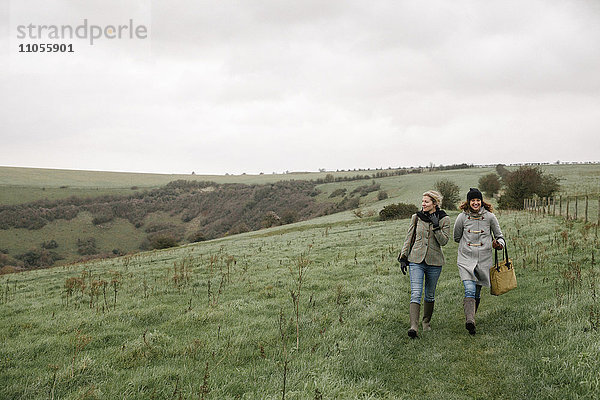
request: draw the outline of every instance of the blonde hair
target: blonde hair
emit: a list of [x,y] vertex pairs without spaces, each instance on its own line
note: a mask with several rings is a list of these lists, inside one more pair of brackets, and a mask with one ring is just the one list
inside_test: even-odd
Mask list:
[[437,191],[433,190],[429,190],[424,193],[423,192],[423,196],[427,196],[432,199],[435,205],[436,205],[441,208],[442,204],[443,196]]

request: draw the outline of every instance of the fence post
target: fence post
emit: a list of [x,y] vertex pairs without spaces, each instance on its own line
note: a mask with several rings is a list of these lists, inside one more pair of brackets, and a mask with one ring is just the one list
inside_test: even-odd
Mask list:
[[588,221],[588,196],[586,193],[585,200],[585,222],[587,225]]
[[556,214],[556,201],[555,197],[552,198],[553,210],[553,216],[557,215]]
[[575,196],[575,212],[574,219],[577,220],[578,216],[578,196]]
[[567,196],[566,201],[566,219],[569,220],[569,200],[570,200],[569,196]]
[[562,196],[563,195],[559,196],[559,216],[562,216]]

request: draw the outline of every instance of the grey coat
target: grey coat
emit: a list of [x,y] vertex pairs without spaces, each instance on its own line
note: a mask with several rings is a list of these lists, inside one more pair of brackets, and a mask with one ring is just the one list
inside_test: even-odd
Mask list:
[[453,235],[454,241],[459,243],[458,250],[457,264],[461,280],[471,280],[476,281],[476,284],[489,287],[490,283],[489,271],[494,262],[492,243],[493,238],[496,238],[502,245],[506,245],[496,216],[482,207],[479,213],[467,212],[460,213],[455,222]]
[[[433,224],[430,222],[425,222],[418,218],[417,214],[413,214],[411,220],[411,224],[407,233],[400,257],[407,257],[409,262],[418,263],[425,261],[428,265],[437,266],[441,266],[446,262],[442,251],[440,247],[446,245],[449,239],[450,225],[450,219],[447,215],[440,220],[438,229],[433,229]],[[409,249],[415,226],[416,228],[415,242],[409,255]]]

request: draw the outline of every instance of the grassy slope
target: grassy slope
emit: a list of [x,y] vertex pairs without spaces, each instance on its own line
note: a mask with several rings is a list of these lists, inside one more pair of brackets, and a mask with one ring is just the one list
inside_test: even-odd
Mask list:
[[[146,234],[136,229],[128,221],[120,220],[94,227],[88,215],[80,215],[77,219],[70,221],[58,220],[39,230],[16,229],[0,230],[0,244],[13,256],[24,252],[33,247],[39,247],[42,242],[54,239],[59,245],[57,252],[66,258],[59,263],[71,262],[78,259],[76,244],[78,238],[96,237],[98,249],[105,253],[117,248],[125,252],[136,251]],[[386,204],[400,201],[420,204],[420,191],[427,187],[432,187],[437,179],[444,178],[453,180],[459,184],[466,194],[469,187],[475,185],[480,177],[492,169],[474,168],[475,169],[413,174],[376,179],[382,189],[388,191],[390,198],[381,202],[377,202],[377,191],[361,199],[361,205],[373,209],[376,213]],[[341,198],[329,199],[329,193],[338,188],[347,188],[349,192],[359,186],[372,184],[370,180],[358,180],[360,181],[342,182],[321,185],[317,187],[324,192],[318,196],[318,201],[339,201]],[[44,193],[64,191],[65,196],[70,193],[92,193],[95,189],[86,188],[78,189],[69,187],[65,189],[56,188],[43,191],[39,188],[32,187],[16,190],[32,190]],[[94,181],[87,182],[102,186],[104,177],[101,173],[91,173],[90,178],[94,177]],[[161,222],[169,222],[179,225],[182,221],[178,215],[167,218],[161,218]],[[157,215],[150,215],[145,222],[156,220]],[[101,188],[98,193],[119,189]],[[15,187],[5,190],[5,193],[13,193]],[[243,182],[252,182],[251,177],[237,177],[250,180]],[[46,180],[51,181],[58,178],[48,176]],[[116,185],[118,175],[111,181]],[[130,193],[131,189],[120,189]],[[75,182],[75,178],[71,178],[71,183]],[[314,179],[319,174],[313,174]],[[57,171],[50,171],[52,175]],[[188,234],[194,229],[190,228]]]
[[[94,196],[102,194],[132,194],[131,186],[143,187],[163,184],[175,179],[215,180],[222,182],[265,183],[273,179],[314,179],[324,177],[325,173],[275,175],[207,176],[142,174],[82,171],[51,170],[0,167],[0,186],[8,181],[17,186],[3,186],[0,191],[0,203],[10,204],[43,197],[51,199],[64,198],[71,195],[84,196]],[[145,233],[137,231],[126,221],[119,220],[99,227],[92,225],[84,215],[73,221],[58,220],[38,232],[22,229],[0,230],[0,244],[14,256],[34,247],[39,247],[42,242],[53,239],[59,243],[58,252],[66,258],[59,263],[70,262],[80,258],[76,253],[76,238],[96,237],[101,252],[110,252],[116,248],[126,252],[137,251]],[[389,199],[378,202],[376,191],[361,199],[361,207],[378,212],[384,205],[399,201],[420,204],[419,194],[427,188],[432,188],[438,179],[449,179],[457,183],[462,190],[461,197],[464,197],[469,188],[476,185],[480,177],[493,171],[493,168],[471,168],[473,169],[422,173],[375,179],[389,195]],[[563,192],[568,193],[592,191],[600,180],[600,165],[554,165],[543,167],[546,171],[562,178]],[[322,193],[317,197],[317,201],[339,201],[340,197],[329,199],[331,192],[339,188],[347,188],[348,193],[359,186],[372,184],[370,180],[349,181],[318,185]],[[590,219],[595,220],[598,214],[598,202],[594,199],[589,206]],[[182,221],[176,216],[161,220],[179,225]],[[344,172],[332,174],[339,175],[357,174]],[[147,223],[158,217],[152,214]],[[187,235],[193,231],[192,227],[188,227]],[[580,204],[580,215],[584,207]]]
[[[419,341],[406,338],[409,281],[399,272],[395,258],[409,221],[376,222],[344,213],[312,221],[134,257],[13,275],[0,279],[0,368],[0,398],[119,398],[200,398],[204,389],[209,390],[205,398],[281,398],[284,362],[278,319],[283,312],[288,371],[285,379],[288,398],[368,398],[438,398],[453,399],[592,398],[599,391],[600,346],[590,310],[599,311],[597,299],[590,297],[590,285],[598,286],[598,271],[591,269],[590,255],[599,245],[579,223],[565,225],[560,219],[538,218],[522,213],[502,213],[498,215],[518,265],[519,289],[497,298],[485,293],[478,317],[478,335],[470,337],[464,329],[461,286],[455,269],[456,243],[445,247],[447,262],[439,282],[432,332],[421,335]],[[83,271],[110,282],[117,270],[121,275],[115,310],[104,310],[102,293],[90,309],[88,293],[76,294],[66,306],[64,284],[67,278],[81,276]],[[293,273],[302,254],[310,260],[300,295],[300,349],[295,351],[295,331],[290,291],[296,284]],[[186,266],[187,281],[176,284],[182,265]],[[564,278],[575,275],[576,265],[581,266],[580,280]],[[107,303],[113,308],[113,290],[109,285]],[[564,246],[562,231],[569,232]]]

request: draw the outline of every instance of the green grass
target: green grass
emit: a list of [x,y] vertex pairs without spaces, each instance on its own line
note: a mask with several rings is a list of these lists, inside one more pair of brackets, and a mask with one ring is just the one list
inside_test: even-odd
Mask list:
[[114,249],[118,249],[125,253],[137,251],[145,234],[140,234],[136,228],[127,220],[119,219],[100,225],[93,225],[91,213],[82,212],[72,221],[58,220],[52,221],[42,228],[37,230],[20,229],[0,230],[0,243],[14,255],[23,253],[32,248],[40,248],[41,244],[46,241],[55,240],[59,246],[57,252],[64,257],[59,263],[69,263],[81,258],[77,253],[77,240],[92,237],[96,239],[98,249],[104,253],[110,253]]
[[[282,398],[284,364],[287,358],[286,398],[435,398],[454,399],[593,398],[599,391],[600,348],[592,311],[599,312],[597,299],[591,296],[591,287],[598,288],[598,267],[590,268],[592,251],[598,259],[598,240],[579,223],[521,213],[499,213],[499,218],[517,264],[518,289],[497,298],[485,293],[477,316],[478,334],[473,338],[466,333],[462,311],[462,289],[456,269],[456,244],[451,242],[444,249],[447,259],[437,290],[433,330],[412,341],[407,337],[409,288],[408,277],[401,274],[395,259],[409,220],[385,222],[354,218],[348,212],[293,226],[286,226],[183,247],[122,258],[6,276],[0,278],[0,398],[23,399],[52,398],[203,398],[225,399],[230,398]],[[294,275],[301,255],[310,260],[300,291],[300,347],[296,350],[296,334],[291,290],[298,290]],[[109,283],[106,306],[101,292],[90,309],[89,282],[100,279],[109,282],[120,273],[116,305]],[[66,302],[64,285],[68,278],[84,275],[88,286]],[[282,313],[284,338],[282,342],[279,326]]]

